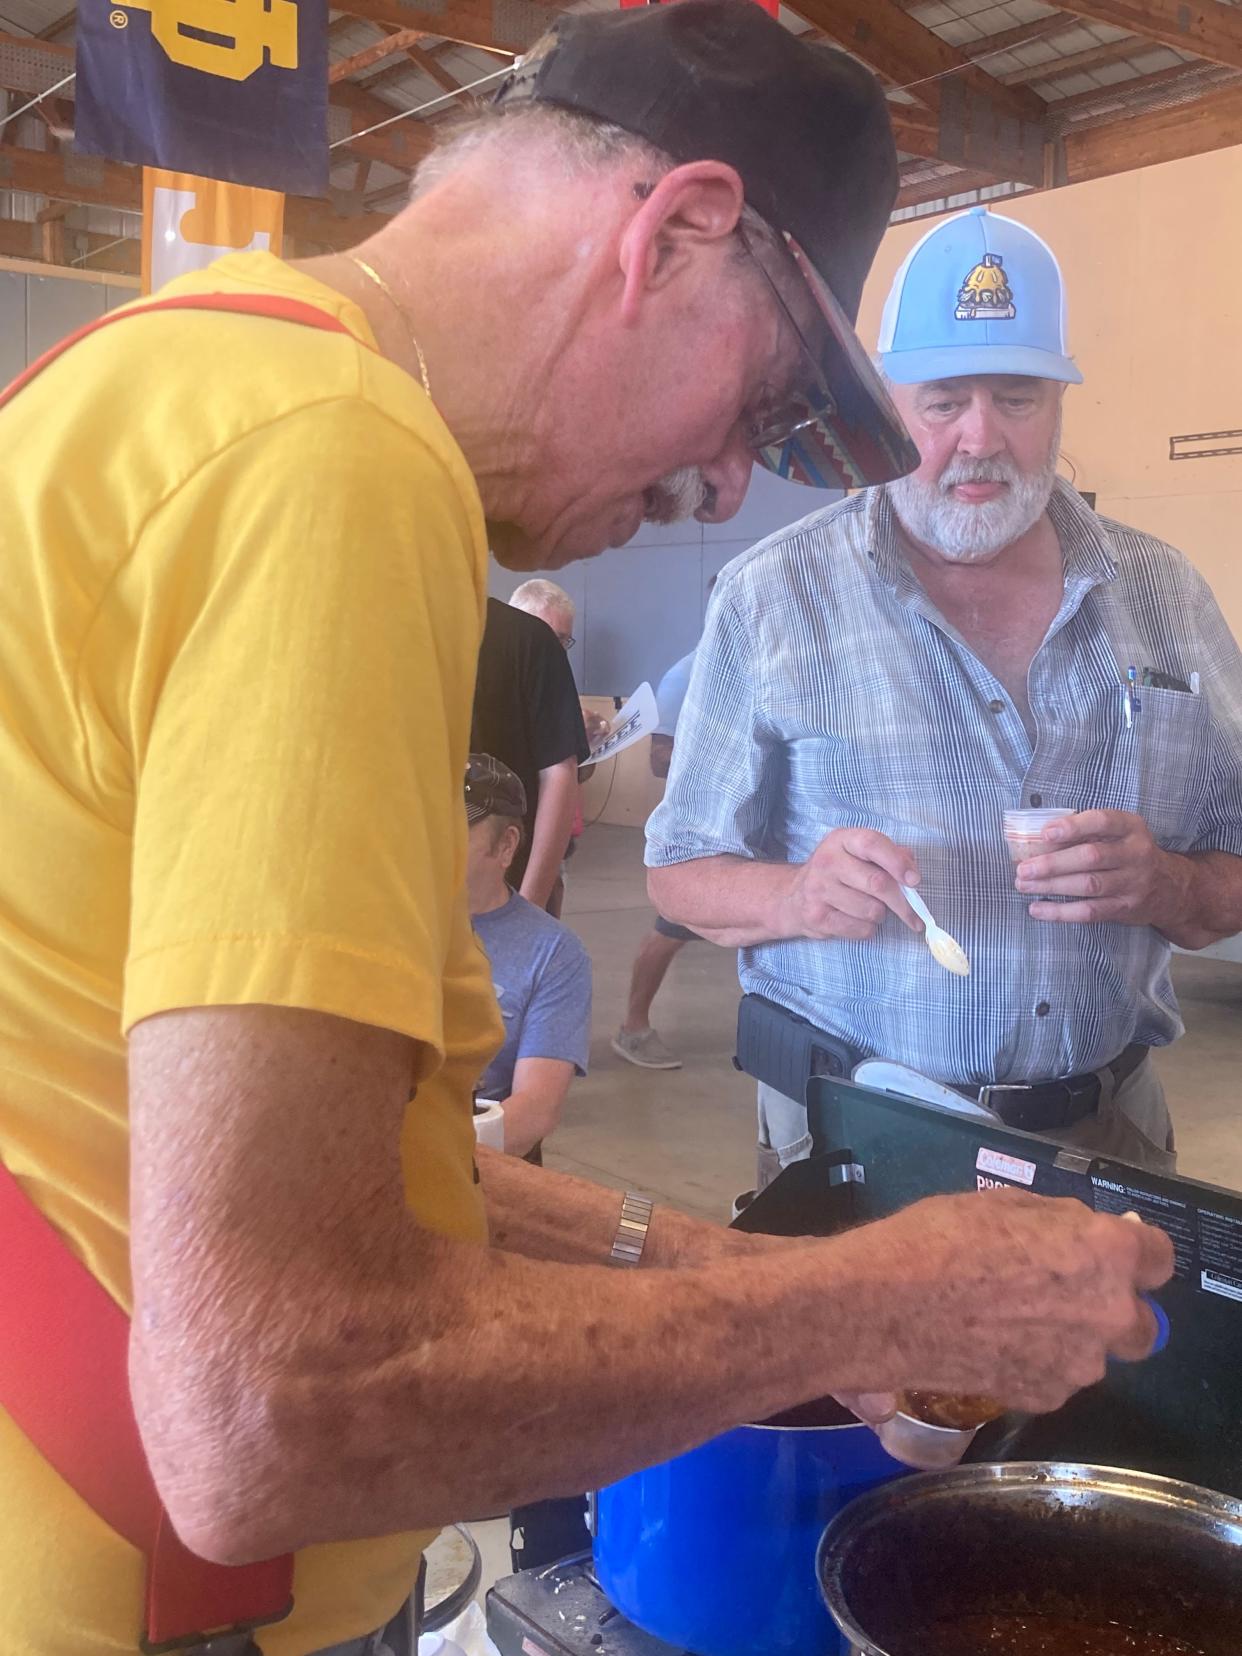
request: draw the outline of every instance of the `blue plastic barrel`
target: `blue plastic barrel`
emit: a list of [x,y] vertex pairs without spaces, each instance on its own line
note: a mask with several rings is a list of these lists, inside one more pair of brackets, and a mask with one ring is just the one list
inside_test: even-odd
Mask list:
[[834,1628],[817,1586],[816,1551],[827,1522],[856,1495],[911,1470],[886,1454],[874,1433],[831,1403],[809,1405],[769,1424],[742,1426],[688,1453],[635,1474],[598,1492],[594,1506],[594,1563],[599,1582],[610,1601],[635,1625],[675,1648],[699,1656],[836,1656],[849,1648]]

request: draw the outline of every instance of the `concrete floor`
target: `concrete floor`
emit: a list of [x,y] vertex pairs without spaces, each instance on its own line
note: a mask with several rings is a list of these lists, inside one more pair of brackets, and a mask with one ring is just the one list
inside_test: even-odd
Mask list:
[[[547,1163],[619,1188],[635,1186],[687,1212],[727,1220],[732,1197],[754,1183],[754,1083],[731,1068],[738,992],[734,952],[703,944],[688,946],[674,961],[653,1012],[653,1023],[685,1063],[679,1072],[644,1072],[620,1060],[608,1046],[624,1008],[632,957],[653,916],[646,900],[640,829],[597,825],[584,834],[572,863],[564,918],[584,938],[594,966],[594,1012],[590,1075],[574,1083],[562,1126],[546,1147]],[[1157,1057],[1177,1127],[1181,1172],[1216,1183],[1242,1189],[1242,966],[1179,955],[1173,969],[1188,1034]]]

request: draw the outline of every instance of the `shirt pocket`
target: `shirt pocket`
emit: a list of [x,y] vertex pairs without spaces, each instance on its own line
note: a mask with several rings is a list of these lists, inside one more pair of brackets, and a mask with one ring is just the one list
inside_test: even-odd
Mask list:
[[1156,840],[1167,849],[1182,849],[1195,842],[1210,780],[1211,756],[1210,711],[1205,697],[1186,692],[1145,686],[1138,691],[1142,704],[1134,719],[1133,811],[1143,817]]

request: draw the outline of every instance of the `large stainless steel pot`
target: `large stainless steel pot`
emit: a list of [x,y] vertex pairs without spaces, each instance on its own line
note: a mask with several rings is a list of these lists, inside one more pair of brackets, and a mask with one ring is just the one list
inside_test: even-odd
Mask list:
[[862,1496],[835,1518],[824,1534],[816,1563],[828,1607],[856,1656],[922,1656],[929,1629],[971,1614],[1060,1616],[1121,1623],[1186,1642],[1206,1656],[1238,1656],[1242,1649],[1242,1502],[1187,1484],[1142,1473],[1071,1464],[1032,1462],[970,1466],[904,1479]]

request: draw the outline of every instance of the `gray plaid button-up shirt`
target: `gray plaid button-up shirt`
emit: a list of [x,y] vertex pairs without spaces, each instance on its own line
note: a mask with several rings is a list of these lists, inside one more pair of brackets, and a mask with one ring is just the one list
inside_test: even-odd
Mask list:
[[[1048,505],[1067,566],[1062,605],[1029,669],[1034,745],[1008,693],[928,600],[902,556],[891,506],[882,489],[845,500],[781,532],[737,560],[719,577],[680,722],[666,797],[648,825],[647,864],[658,867],[720,854],[800,864],[835,826],[870,826],[915,850],[929,908],[972,958],[972,976],[956,978],[935,964],[922,942],[891,917],[870,942],[789,940],[741,950],[740,981],[871,1055],[892,1057],[951,1084],[1038,1080],[1102,1067],[1132,1042],[1166,1045],[1182,1032],[1164,939],[1151,928],[1033,921],[1014,881],[1000,826],[1004,810],[1024,805],[1137,812],[1167,850],[1242,853],[1242,656],[1205,582],[1182,555],[1155,539],[1097,516],[1062,482]],[[1127,721],[1124,684],[1129,666],[1176,676],[1193,690],[1141,688],[1141,710]]]

